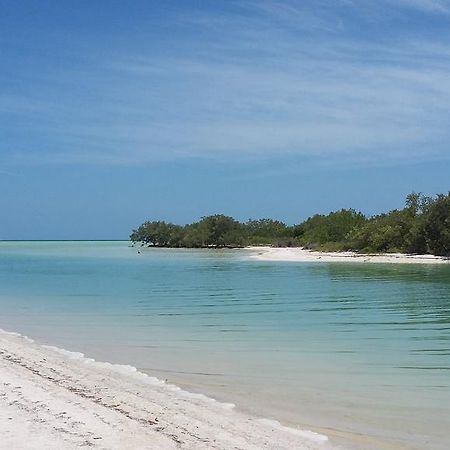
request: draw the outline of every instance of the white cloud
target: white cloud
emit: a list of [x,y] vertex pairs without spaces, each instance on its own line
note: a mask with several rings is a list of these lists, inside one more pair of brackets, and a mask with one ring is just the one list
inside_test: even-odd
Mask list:
[[[380,159],[402,161],[414,158],[448,157],[450,101],[450,51],[444,36],[441,41],[398,36],[371,41],[338,30],[345,25],[340,16],[325,8],[315,11],[298,8],[297,3],[283,3],[281,9],[274,3],[246,2],[246,14],[214,15],[204,13],[178,18],[177,33],[165,47],[155,52],[151,45],[139,51],[128,49],[112,58],[89,56],[88,63],[68,72],[47,75],[41,98],[37,92],[32,102],[40,106],[46,95],[47,107],[41,115],[10,100],[10,106],[22,113],[29,139],[10,148],[3,143],[3,155],[17,162],[30,162],[134,164],[182,158],[211,158],[220,160],[261,159],[301,156],[338,160],[342,158],[368,161]],[[447,3],[432,0],[407,2],[421,7]],[[180,30],[197,32],[184,41]]]

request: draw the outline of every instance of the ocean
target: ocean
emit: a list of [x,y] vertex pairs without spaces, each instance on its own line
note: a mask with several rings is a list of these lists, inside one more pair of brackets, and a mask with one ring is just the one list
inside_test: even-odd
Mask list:
[[206,394],[258,416],[276,419],[288,425],[319,431],[339,443],[346,442],[360,449],[413,449],[448,450],[450,443],[450,265],[391,264],[267,262],[249,259],[250,250],[197,250],[141,249],[139,253],[126,241],[94,241],[72,242],[42,241],[38,242],[0,242],[0,328],[25,334],[42,343],[80,352],[99,360],[132,365],[143,371],[192,391]]

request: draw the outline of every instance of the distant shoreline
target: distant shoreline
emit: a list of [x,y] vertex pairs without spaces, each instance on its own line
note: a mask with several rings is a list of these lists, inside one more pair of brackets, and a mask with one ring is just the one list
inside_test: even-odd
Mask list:
[[299,247],[259,247],[251,246],[244,249],[250,253],[248,257],[255,260],[265,261],[308,262],[346,262],[369,263],[431,264],[450,264],[450,258],[431,255],[418,255],[399,253],[363,254],[352,252],[321,252],[309,250]]
[[304,247],[275,247],[267,245],[263,246],[215,246],[193,247],[176,247],[138,244],[126,239],[117,240],[97,239],[91,240],[0,240],[0,243],[33,243],[84,242],[88,243],[93,242],[120,242],[127,243],[129,246],[139,250],[153,249],[192,250],[234,250],[246,252],[249,259],[264,261],[297,262],[346,262],[369,263],[430,264],[450,264],[450,257],[438,256],[427,254],[383,253],[376,253],[370,254],[347,251],[324,252],[305,249]]

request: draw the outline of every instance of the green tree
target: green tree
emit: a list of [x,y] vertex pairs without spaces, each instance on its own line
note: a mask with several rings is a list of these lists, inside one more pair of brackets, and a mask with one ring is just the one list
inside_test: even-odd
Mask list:
[[181,226],[161,221],[146,221],[136,230],[134,230],[130,236],[131,242],[139,242],[148,245],[164,247],[171,246],[175,247],[180,245],[182,238],[183,230]]
[[349,237],[350,244],[350,248],[367,252],[401,252],[406,250],[406,237],[410,231],[412,223],[411,217],[408,210],[395,210],[370,218],[365,225],[360,228],[353,231]]
[[237,246],[245,245],[245,231],[241,223],[231,217],[220,214],[203,217],[200,221],[189,226],[184,240],[187,246],[198,247],[212,246],[214,247]]
[[429,205],[426,213],[426,217],[424,225],[426,240],[429,249],[433,254],[441,256],[450,256],[450,192],[446,195],[438,195],[436,199]]
[[349,234],[355,229],[360,227],[365,223],[366,219],[363,214],[352,209],[341,209],[340,211],[332,212],[327,215],[321,215],[317,214],[309,218],[304,222],[294,227],[293,233],[301,245],[310,247],[314,247],[319,244],[334,243],[341,243],[343,246]]
[[289,245],[292,241],[292,229],[286,226],[286,224],[280,221],[267,218],[261,219],[249,219],[245,224],[246,236],[249,243],[259,245],[263,244],[282,245]]

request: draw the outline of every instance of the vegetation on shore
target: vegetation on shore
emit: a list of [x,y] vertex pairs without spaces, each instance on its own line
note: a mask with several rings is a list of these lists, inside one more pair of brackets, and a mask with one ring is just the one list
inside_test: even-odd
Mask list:
[[344,209],[324,215],[316,214],[298,225],[289,226],[279,220],[267,219],[249,220],[243,223],[222,214],[204,217],[200,221],[182,226],[162,221],[147,221],[132,232],[130,238],[133,243],[150,246],[182,248],[239,247],[251,245],[300,246],[323,251],[337,251],[350,250],[365,253],[401,252],[423,254],[428,253],[441,256],[450,256],[450,191],[447,195],[441,194],[433,198],[414,193],[407,195],[404,209],[397,209],[368,218],[362,213],[352,209]]

